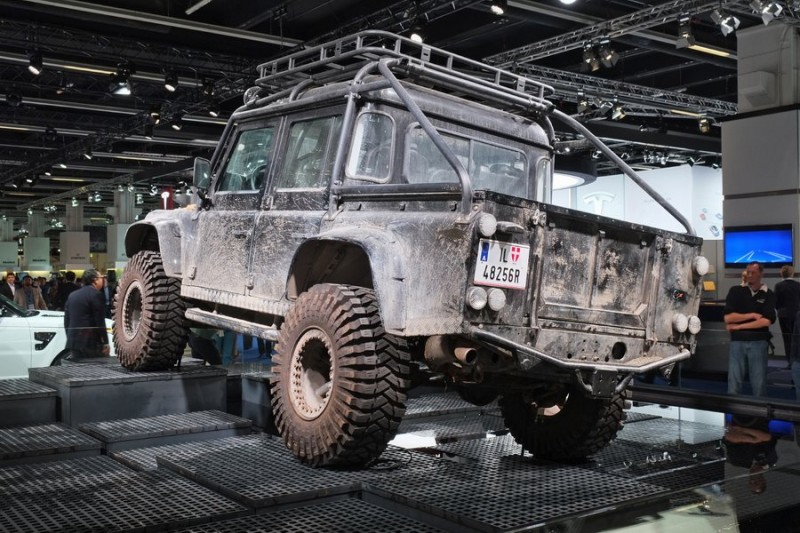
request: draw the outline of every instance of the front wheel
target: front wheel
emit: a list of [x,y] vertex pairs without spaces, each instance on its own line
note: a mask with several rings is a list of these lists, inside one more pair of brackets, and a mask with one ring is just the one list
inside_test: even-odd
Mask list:
[[139,251],[130,259],[118,285],[114,300],[113,338],[116,352],[120,362],[125,368],[135,371],[163,370],[173,367],[182,356],[188,339],[188,322],[185,317],[185,304],[180,295],[180,281],[167,276],[163,268],[161,257],[157,251]]
[[515,440],[535,456],[540,458],[560,461],[581,460],[601,450],[613,439],[621,428],[624,419],[625,394],[614,394],[611,399],[596,399],[590,398],[573,388],[565,390],[559,401],[541,405],[537,404],[535,397],[526,392],[505,394],[500,400],[501,409],[507,426]]
[[395,434],[405,410],[406,393],[409,386],[409,356],[405,341],[386,334],[383,329],[375,296],[370,289],[341,285],[321,284],[300,295],[286,317],[280,331],[276,352],[273,357],[272,404],[276,425],[286,445],[299,460],[310,465],[363,466],[378,457]]

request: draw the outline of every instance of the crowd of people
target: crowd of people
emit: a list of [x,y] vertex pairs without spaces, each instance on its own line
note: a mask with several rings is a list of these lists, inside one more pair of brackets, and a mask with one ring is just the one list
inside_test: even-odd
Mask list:
[[[11,271],[7,271],[4,276],[4,281],[0,285],[0,294],[24,308],[34,310],[65,310],[67,300],[70,294],[84,285],[83,280],[77,278],[75,272],[70,271],[53,275],[48,279],[42,276],[36,277],[22,273],[18,275]],[[107,272],[108,280],[108,286],[104,288],[105,306],[105,316],[110,317],[113,304],[114,291],[116,287],[114,270]]]

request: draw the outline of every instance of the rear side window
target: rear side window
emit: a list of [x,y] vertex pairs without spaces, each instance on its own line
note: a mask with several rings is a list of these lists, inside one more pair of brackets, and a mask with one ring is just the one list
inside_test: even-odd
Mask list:
[[237,140],[226,166],[221,176],[220,183],[217,189],[219,191],[237,192],[258,191],[263,184],[271,158],[273,131],[272,127],[257,129],[242,132]]
[[378,113],[364,113],[358,117],[352,145],[345,172],[348,177],[370,181],[383,182],[388,181],[391,174],[394,138],[394,122],[390,116]]
[[286,189],[301,188],[321,188],[326,186],[330,177],[334,160],[332,135],[335,131],[337,139],[341,126],[341,116],[332,116],[292,123],[289,133],[289,138],[286,156],[282,171],[278,179],[277,187]]
[[[529,198],[527,157],[520,150],[463,137],[449,133],[440,132],[441,136],[470,175],[474,190],[488,190],[523,198]],[[456,172],[430,138],[420,127],[414,127],[409,132],[407,146],[405,177],[409,183],[451,183],[458,182],[458,177]]]

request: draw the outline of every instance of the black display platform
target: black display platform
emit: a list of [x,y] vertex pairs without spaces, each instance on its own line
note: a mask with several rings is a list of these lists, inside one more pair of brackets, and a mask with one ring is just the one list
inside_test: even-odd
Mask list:
[[[398,437],[377,462],[360,470],[312,469],[295,460],[280,438],[259,432],[231,436],[226,430],[251,431],[250,421],[217,411],[82,423],[85,438],[93,440],[89,433],[108,443],[162,444],[109,452],[109,456],[69,460],[52,453],[54,462],[0,467],[0,531],[114,530],[261,531],[609,531],[619,526],[629,531],[733,531],[760,524],[765,512],[779,517],[790,532],[800,513],[786,514],[800,491],[800,464],[791,461],[800,455],[794,441],[779,441],[779,465],[763,474],[772,497],[748,493],[748,471],[727,465],[720,442],[722,427],[631,413],[618,438],[589,461],[565,465],[538,460],[523,451],[506,431],[497,406],[476,407],[463,402],[455,393],[423,391],[424,395],[411,399]],[[167,434],[191,437],[179,443],[164,444]],[[82,384],[85,390],[104,391],[103,386]],[[418,450],[399,447],[416,440]],[[9,448],[0,431],[0,450]],[[262,375],[249,381],[268,383]]]
[[226,410],[227,387],[226,369],[218,367],[190,366],[183,369],[151,372],[131,372],[118,365],[110,364],[87,364],[29,369],[29,381],[55,389],[58,393],[58,420],[75,427],[87,422],[162,415],[204,410]]
[[56,413],[57,391],[52,388],[33,382],[27,379],[9,379],[0,381],[0,427],[20,425],[46,424],[56,422]]

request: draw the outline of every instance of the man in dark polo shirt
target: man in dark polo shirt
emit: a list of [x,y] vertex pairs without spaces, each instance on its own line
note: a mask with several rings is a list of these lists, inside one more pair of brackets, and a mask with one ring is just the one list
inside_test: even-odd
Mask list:
[[776,321],[775,294],[762,282],[763,268],[759,262],[751,262],[747,267],[747,285],[732,287],[728,293],[724,310],[724,320],[731,337],[729,356],[728,393],[741,394],[742,383],[748,375],[754,395],[761,397],[766,396],[766,378],[768,362],[768,344],[771,337],[769,326]]

